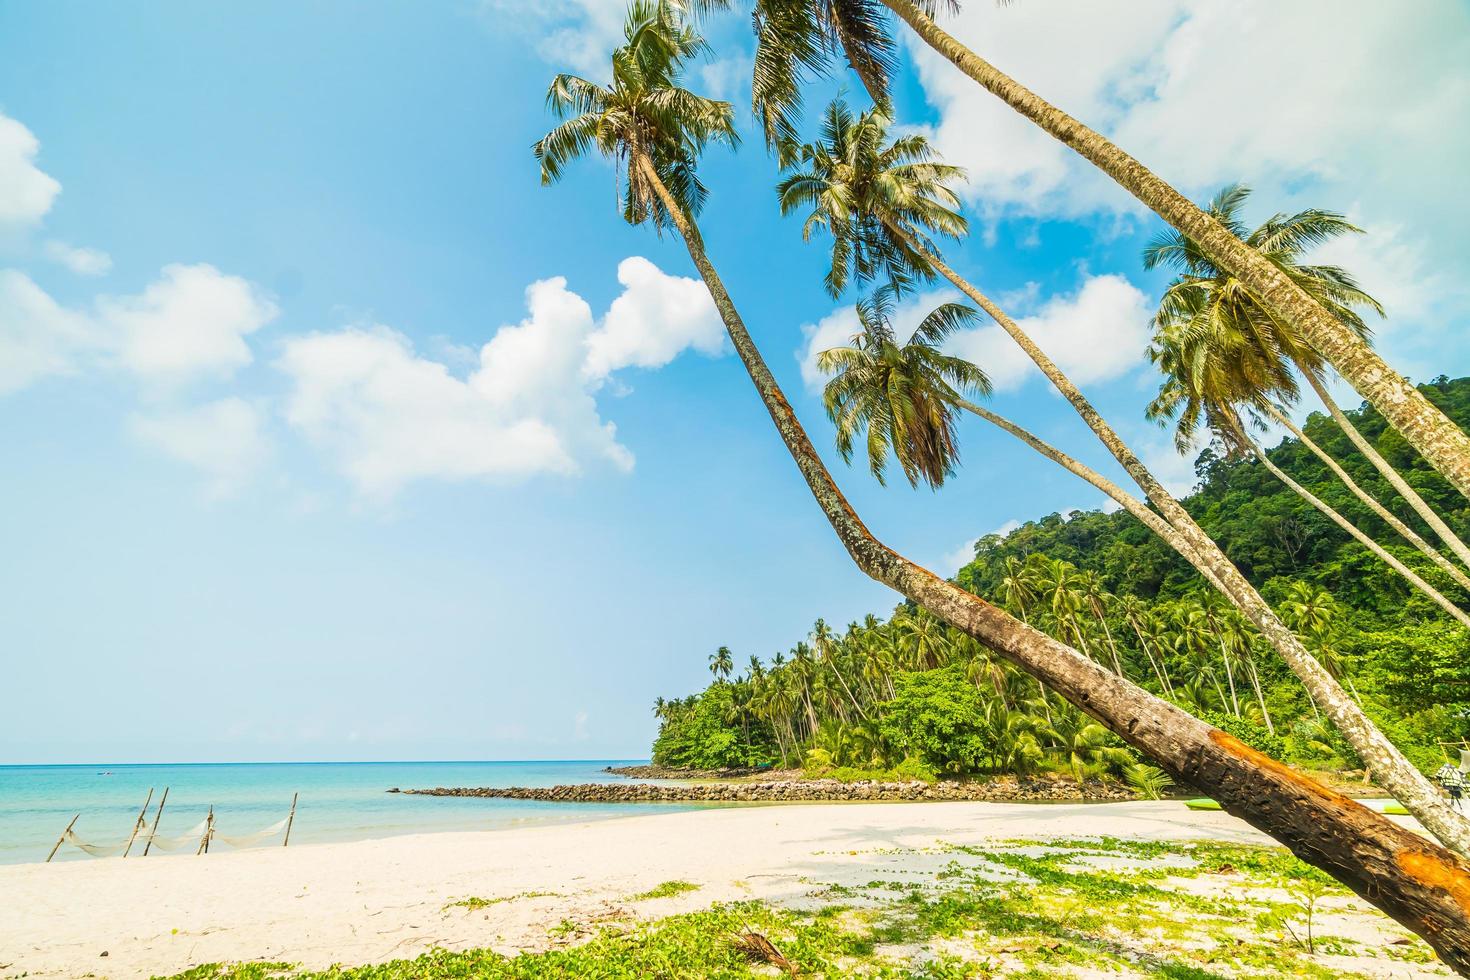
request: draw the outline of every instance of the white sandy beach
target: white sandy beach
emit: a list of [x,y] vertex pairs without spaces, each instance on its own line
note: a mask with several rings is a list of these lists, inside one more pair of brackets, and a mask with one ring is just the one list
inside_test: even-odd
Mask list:
[[[924,855],[891,850],[1019,838],[1034,840],[1082,836],[1270,843],[1269,839],[1222,812],[1192,812],[1176,801],[1110,804],[1040,805],[980,803],[790,805],[717,809],[505,831],[431,834],[343,844],[258,849],[193,856],[0,866],[0,977],[135,977],[174,973],[200,963],[252,959],[283,960],[319,967],[410,957],[435,946],[457,949],[488,946],[504,951],[545,948],[548,929],[568,918],[581,923],[629,913],[629,896],[675,878],[702,886],[678,897],[637,902],[630,914],[650,918],[707,906],[713,901],[757,898],[797,904],[818,883],[854,883],[924,862]],[[507,898],[530,891],[557,894],[504,901],[474,911],[444,906],[466,897]]]

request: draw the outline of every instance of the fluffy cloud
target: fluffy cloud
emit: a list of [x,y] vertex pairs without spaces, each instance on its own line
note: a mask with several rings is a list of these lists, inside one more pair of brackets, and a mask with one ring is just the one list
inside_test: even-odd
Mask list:
[[0,395],[19,390],[44,377],[71,373],[76,369],[79,355],[97,346],[96,329],[87,316],[64,308],[27,276],[16,270],[0,270]]
[[620,264],[619,278],[625,288],[599,324],[587,304],[560,277],[536,282],[526,290],[528,316],[518,324],[501,327],[480,350],[478,365],[465,378],[455,376],[446,365],[418,354],[408,339],[386,327],[354,328],[288,340],[278,366],[293,382],[285,413],[289,423],[331,456],[362,493],[385,499],[411,481],[430,478],[517,480],[540,474],[572,475],[596,460],[626,471],[633,467],[633,455],[617,441],[615,426],[600,418],[594,394],[612,371],[631,366],[659,367],[688,347],[715,354],[720,348],[710,331],[714,310],[696,281],[665,275],[645,259],[634,257]]
[[[1144,363],[1150,313],[1145,295],[1122,276],[1104,275],[1088,277],[1074,295],[1049,297],[1033,315],[1017,318],[1017,324],[1079,385],[1109,382],[1124,376]],[[1015,390],[1037,371],[1031,361],[999,326],[993,324],[952,336],[951,350],[985,369],[997,391]]]
[[[805,342],[797,354],[803,381],[808,390],[814,393],[821,391],[828,377],[817,368],[817,356],[825,350],[847,345],[860,328],[854,306],[847,305],[838,308],[815,324],[806,324],[801,327]],[[900,338],[908,339],[926,314],[942,303],[960,301],[960,294],[952,290],[939,290],[910,297],[898,305],[893,318],[894,331]]]
[[64,266],[78,275],[97,276],[107,273],[112,268],[112,258],[105,252],[91,247],[75,247],[56,240],[48,240],[42,250],[45,257]]
[[252,356],[244,338],[274,318],[278,310],[248,280],[223,274],[208,264],[187,266],[174,264],[162,269],[162,277],[136,296],[105,297],[98,301],[99,318],[112,332],[119,364],[141,377],[170,384],[191,380],[200,376],[226,376],[251,362]]
[[[1470,133],[1443,120],[1465,117],[1470,106],[1470,14],[1455,0],[1427,0],[1412,18],[1379,3],[1314,0],[1295,3],[1145,0],[1125,5],[1065,5],[1039,0],[1017,5],[968,4],[945,24],[956,36],[1049,100],[1108,135],[1179,186],[1198,193],[1236,179],[1278,187],[1310,175],[1372,186],[1391,171],[1393,193],[1439,201],[1444,178],[1470,150]],[[994,206],[1051,214],[1075,214],[1137,207],[1109,181],[1089,179],[1092,167],[984,91],[911,35],[907,35],[927,97],[941,115],[934,136],[951,160],[971,168],[973,197]],[[1250,64],[1271,70],[1248,70],[1232,52],[1249,52]]]
[[[1077,384],[1103,383],[1121,378],[1145,362],[1150,312],[1144,294],[1120,275],[1089,276],[1073,295],[1048,297],[1031,316],[1017,317],[1017,323]],[[1038,373],[1031,361],[999,326],[992,324],[950,335],[949,351],[983,368],[997,391],[1014,391]],[[826,379],[816,366],[817,355],[823,350],[846,344],[859,327],[852,307],[843,307],[813,325],[804,326],[805,343],[798,356],[804,381],[811,392],[820,391]],[[895,331],[901,339],[910,336],[922,317],[937,304],[957,300],[957,294],[942,292],[917,296],[900,307],[895,318]],[[1036,292],[1028,288],[1015,299],[1033,300]]]
[[622,41],[622,29],[627,7],[626,0],[570,0],[552,5],[541,0],[481,0],[481,14],[496,31],[514,30],[534,36],[537,54],[560,70],[570,70],[594,79],[602,78],[608,73],[610,52]]
[[[1470,291],[1442,288],[1459,280],[1458,257],[1470,249],[1470,202],[1443,189],[1456,186],[1470,147],[1470,127],[1450,123],[1470,117],[1470,8],[1457,0],[1423,0],[1409,17],[1398,7],[1361,0],[1303,0],[1295,3],[1153,0],[1122,4],[1060,4],[1052,0],[1017,4],[969,3],[944,23],[956,36],[1038,93],[1109,136],[1185,193],[1202,200],[1227,183],[1243,180],[1257,190],[1252,217],[1315,205],[1344,211],[1371,234],[1322,254],[1340,261],[1381,292],[1390,316],[1380,332],[1389,355],[1428,364],[1442,339],[1433,329],[1470,311]],[[949,161],[969,168],[968,196],[987,216],[1026,215],[1064,218],[1143,215],[1141,206],[1092,167],[974,84],[910,33],[905,34],[927,98],[940,117],[929,133]]]
[[39,142],[27,127],[0,112],[0,226],[33,224],[49,211],[56,196],[60,193],[61,184],[35,165],[35,158],[39,150]]
[[725,337],[723,326],[702,281],[665,275],[650,260],[632,256],[620,263],[617,276],[625,291],[613,301],[599,329],[587,338],[585,374],[598,380],[623,367],[659,368],[671,361],[679,352],[690,348],[711,356],[721,352]]
[[229,397],[194,407],[132,416],[128,422],[135,437],[172,458],[197,468],[207,476],[209,495],[217,497],[229,496],[239,490],[271,456],[271,443],[265,431],[264,413],[243,399]]
[[120,369],[145,382],[170,387],[205,376],[223,376],[251,361],[251,353],[243,338],[274,318],[277,309],[244,279],[223,274],[210,265],[167,265],[158,279],[139,294],[99,297],[91,310],[64,308],[30,279],[16,270],[0,270],[0,393],[17,390],[45,376],[71,373],[86,363]]

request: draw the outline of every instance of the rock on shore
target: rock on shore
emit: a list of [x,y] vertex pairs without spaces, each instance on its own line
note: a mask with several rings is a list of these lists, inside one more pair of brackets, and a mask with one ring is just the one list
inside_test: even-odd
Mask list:
[[696,803],[874,801],[1116,801],[1136,799],[1136,794],[1124,786],[1090,781],[1079,786],[1075,781],[1044,776],[1024,779],[1006,778],[983,782],[842,782],[835,780],[781,780],[682,785],[639,783],[585,784],[547,787],[501,787],[406,789],[400,792],[415,795],[496,798],[560,802],[613,803]]

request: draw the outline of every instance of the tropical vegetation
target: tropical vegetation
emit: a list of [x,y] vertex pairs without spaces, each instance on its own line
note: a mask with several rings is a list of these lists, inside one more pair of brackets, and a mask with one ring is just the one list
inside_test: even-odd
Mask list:
[[[1052,631],[938,576],[878,541],[840,491],[749,333],[710,256],[696,219],[708,192],[697,175],[700,156],[711,143],[737,143],[732,106],[682,88],[686,61],[705,48],[684,2],[634,0],[607,85],[564,73],[553,81],[547,103],[564,121],[535,146],[544,183],[557,181],[572,160],[596,151],[624,171],[619,190],[624,220],[677,233],[704,283],[742,365],[820,509],[860,570],[904,596],[924,634],[917,663],[928,670],[946,667],[941,639],[959,632],[975,649],[967,664],[993,655],[1029,677],[1046,718],[1053,694],[1074,705],[1167,773],[1214,795],[1227,810],[1286,843],[1299,857],[1329,872],[1424,937],[1454,968],[1470,972],[1470,920],[1462,897],[1470,888],[1470,864],[1363,807],[1328,792],[1128,673],[1098,592],[1087,586],[1058,593],[1085,597],[1079,608],[1063,603],[1052,609]],[[1215,692],[1235,722],[1246,722],[1252,689],[1268,736],[1277,737],[1263,678],[1270,675],[1264,650],[1253,649],[1247,629],[1226,639],[1235,608],[1301,682],[1312,704],[1432,833],[1451,848],[1470,852],[1470,822],[1450,811],[1360,702],[1290,628],[1191,513],[1161,486],[1090,403],[1004,312],[942,262],[928,237],[962,232],[945,172],[918,145],[884,145],[889,108],[883,83],[895,53],[879,4],[841,0],[765,0],[756,4],[755,106],[782,163],[799,168],[793,197],[782,205],[812,208],[807,224],[833,233],[833,269],[847,267],[857,283],[881,274],[895,291],[935,274],[944,275],[1006,330],[1062,393],[1148,498],[1125,504],[1127,512],[1165,540],[1227,601],[1201,600],[1202,632],[1214,637],[1228,684]],[[1470,493],[1470,439],[1420,392],[1386,367],[1372,347],[1271,261],[1114,146],[983,62],[937,27],[925,5],[883,0],[888,7],[970,76],[1114,176],[1250,291],[1268,314],[1291,326],[1458,490]],[[793,126],[803,72],[823,69],[840,49],[862,77],[876,105],[854,122],[856,158],[821,156],[830,140],[798,148]],[[863,703],[848,674],[833,668],[832,710],[848,724],[871,721],[878,707]],[[933,429],[958,405],[936,403],[901,419],[900,439],[930,439],[930,451],[948,451]],[[902,697],[946,699],[953,684],[905,683]],[[1104,629],[1106,659],[1093,650],[1082,624],[1090,612]],[[808,736],[822,731],[810,688],[801,687]],[[975,751],[949,752],[945,765],[975,765]],[[1060,732],[1038,747],[1068,752],[1069,736]],[[923,753],[937,736],[905,742],[904,751]],[[921,709],[909,715],[915,726],[934,714]],[[1082,752],[1077,772],[1097,762]],[[829,291],[842,288],[836,275],[828,275]],[[695,9],[731,5],[708,0]]]
[[[1123,779],[1137,758],[1077,710],[965,635],[907,602],[885,619],[872,616],[837,631],[821,619],[787,651],[720,675],[700,694],[657,703],[660,730],[653,754],[659,763],[705,769],[767,765],[881,771],[916,762],[912,772],[971,776],[1044,770]],[[1313,770],[1362,771],[1362,763],[1259,634],[1170,547],[1124,511],[1050,514],[1001,535],[984,535],[955,581],[1133,680],[1276,757]],[[1446,745],[1470,738],[1470,634],[1251,458],[1229,459],[1218,442],[1198,456],[1196,492],[1181,501],[1420,770],[1430,772],[1444,762]],[[1470,508],[1403,443],[1371,407],[1348,414],[1458,526],[1470,525]],[[1292,437],[1266,453],[1278,468],[1377,532],[1387,530],[1318,457]],[[1330,417],[1316,413],[1302,427],[1368,488],[1387,490],[1371,463],[1351,454],[1348,438]],[[1451,417],[1470,424],[1470,379],[1438,379],[1421,390]],[[1401,558],[1434,577],[1435,567],[1409,545],[1396,545]],[[1074,753],[1075,733],[1088,728],[1089,750]]]

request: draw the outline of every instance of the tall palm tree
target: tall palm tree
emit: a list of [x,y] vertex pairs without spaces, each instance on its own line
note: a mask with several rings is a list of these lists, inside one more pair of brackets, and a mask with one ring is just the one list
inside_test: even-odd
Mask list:
[[1157,627],[1152,616],[1142,601],[1133,595],[1125,595],[1120,602],[1122,614],[1139,641],[1140,647],[1155,673],[1164,694],[1168,696],[1172,694],[1172,685],[1162,656],[1155,653],[1159,643]]
[[[861,570],[1005,656],[1090,713],[1133,746],[1152,756],[1171,776],[1210,792],[1229,811],[1279,838],[1298,855],[1333,874],[1428,940],[1448,961],[1463,962],[1470,943],[1470,916],[1453,896],[1470,888],[1470,863],[1340,795],[1323,788],[1090,661],[1078,653],[898,554],[874,537],[835,484],[752,339],[710,259],[695,219],[699,197],[691,192],[699,153],[714,137],[734,141],[730,106],[702,98],[679,87],[684,59],[701,45],[664,4],[636,3],[630,8],[626,44],[614,54],[611,85],[552,83],[551,108],[574,117],[556,129],[586,136],[539,143],[543,181],[553,182],[567,162],[594,149],[626,165],[638,178],[624,182],[624,198],[652,192],[660,207],[623,205],[624,217],[638,223],[668,220],[679,234],[710,293],[735,350],[818,505]],[[680,194],[664,180],[668,173],[686,178]],[[1405,860],[1416,869],[1413,875],[1403,874]]]
[[[1240,371],[1244,380],[1254,382],[1249,393],[1271,416],[1286,425],[1343,480],[1350,490],[1399,533],[1441,565],[1462,586],[1470,589],[1470,579],[1357,484],[1334,460],[1271,405],[1275,395],[1294,402],[1297,390],[1290,371],[1293,367],[1305,377],[1339,427],[1395,490],[1466,565],[1470,565],[1470,548],[1357,429],[1331,396],[1328,387],[1329,364],[1297,332],[1294,324],[1275,316],[1237,276],[1213,262],[1195,241],[1175,231],[1157,237],[1143,252],[1145,268],[1167,267],[1178,274],[1164,293],[1154,322],[1158,330],[1184,325],[1199,344],[1224,347],[1232,357],[1264,366],[1261,372]],[[1302,255],[1315,246],[1361,230],[1335,212],[1311,209],[1291,215],[1276,214],[1251,231],[1239,217],[1251,191],[1237,183],[1225,188],[1207,204],[1208,215],[1268,262],[1366,343],[1370,332],[1357,309],[1364,306],[1382,316],[1382,306],[1359,287],[1351,275],[1339,267],[1304,264]]]
[[824,227],[831,233],[831,271],[826,275],[829,291],[897,267],[896,287],[938,272],[993,318],[1053,384],[1164,518],[1155,522],[1129,508],[1237,605],[1303,682],[1359,755],[1372,765],[1385,785],[1431,832],[1461,853],[1470,853],[1470,820],[1451,810],[1421,772],[1393,745],[1281,620],[1223,552],[1136,455],[1075,384],[1010,316],[940,258],[930,234],[958,237],[965,231],[964,219],[955,209],[957,197],[948,185],[963,172],[940,163],[920,135],[888,140],[889,115],[883,106],[855,116],[839,99],[825,113],[818,141],[802,146],[777,189],[783,213],[806,211],[805,233]]
[[728,647],[720,646],[715,653],[708,657],[710,671],[719,682],[727,681],[733,670],[733,656]]
[[[1460,492],[1470,498],[1470,439],[1411,383],[1392,369],[1371,347],[1282,272],[1138,160],[1082,122],[1048,102],[976,54],[938,24],[934,17],[940,8],[957,9],[959,0],[881,0],[881,4],[907,24],[917,37],[991,94],[1105,173],[1167,223],[1196,242],[1213,263],[1239,277],[1273,315],[1295,326],[1306,343],[1315,349]],[[803,79],[829,70],[837,58],[862,68],[861,75],[877,107],[887,105],[887,72],[894,46],[890,26],[875,0],[750,0],[758,44],[752,83],[753,108],[766,127],[767,140],[787,159]],[[690,0],[691,7],[723,10],[737,5],[736,0]]]
[[[1164,377],[1157,397],[1148,406],[1146,414],[1157,421],[1176,420],[1176,443],[1182,450],[1192,444],[1201,422],[1220,437],[1232,455],[1248,452],[1282,483],[1341,528],[1462,625],[1470,629],[1470,616],[1374,538],[1279,467],[1249,433],[1253,423],[1241,417],[1243,404],[1247,413],[1257,414],[1273,392],[1262,392],[1254,380],[1272,372],[1256,366],[1274,359],[1263,356],[1263,341],[1220,326],[1218,317],[1201,308],[1206,295],[1198,292],[1172,299],[1170,317],[1157,328],[1147,354]],[[1430,550],[1442,566],[1457,572],[1442,556]],[[1187,317],[1179,312],[1185,308],[1195,311]]]

